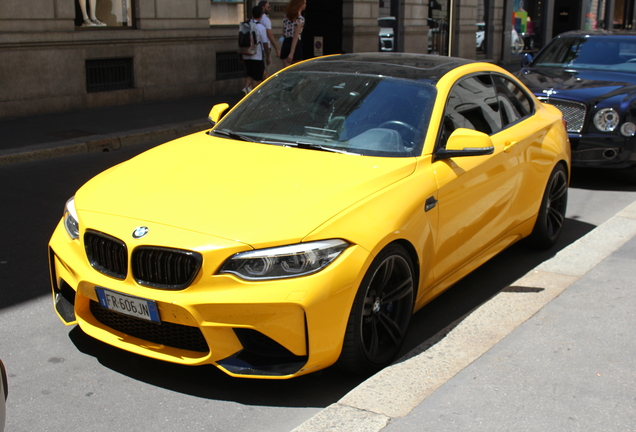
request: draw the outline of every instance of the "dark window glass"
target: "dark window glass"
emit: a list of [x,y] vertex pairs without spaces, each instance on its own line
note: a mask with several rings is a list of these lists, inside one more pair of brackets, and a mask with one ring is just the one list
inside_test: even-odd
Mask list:
[[465,128],[479,131],[491,135],[501,130],[502,126],[496,94],[490,75],[479,75],[464,79],[456,84],[452,90],[448,99],[443,123],[442,146],[450,134],[457,128]]
[[531,65],[535,67],[553,67],[583,69],[599,69],[632,72],[636,71],[636,65],[634,61],[636,57],[636,37],[602,36],[593,36],[587,37],[577,36],[575,37],[564,37],[556,39],[544,50],[539,54]]
[[298,145],[312,145],[371,156],[390,157],[412,157],[420,154],[422,149],[436,95],[435,87],[427,83],[359,73],[334,73],[291,70],[273,77],[256,90],[221,121],[215,130],[241,134],[263,144]]
[[499,103],[501,115],[503,123],[503,128],[527,116],[533,112],[533,106],[532,101],[513,81],[501,76],[494,76],[493,78],[497,92],[497,98]]

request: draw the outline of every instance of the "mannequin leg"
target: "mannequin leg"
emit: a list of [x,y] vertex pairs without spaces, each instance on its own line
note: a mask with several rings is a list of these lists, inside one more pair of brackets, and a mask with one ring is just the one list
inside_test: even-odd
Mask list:
[[87,7],[86,0],[78,0],[79,5],[83,16],[83,19],[85,24],[89,21],[89,17],[87,11]]
[[98,19],[95,14],[96,12],[96,6],[97,0],[88,0],[90,1],[91,21],[97,26],[106,26],[106,24]]
[[[89,0],[90,10],[90,18],[92,21],[96,21],[97,19],[95,14],[96,12],[96,4],[97,0]],[[85,0],[83,0],[84,2],[85,4]]]

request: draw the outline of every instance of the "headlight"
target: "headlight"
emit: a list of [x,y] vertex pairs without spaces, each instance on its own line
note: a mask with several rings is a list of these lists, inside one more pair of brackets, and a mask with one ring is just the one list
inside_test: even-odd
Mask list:
[[338,239],[326,240],[280,247],[244,252],[236,254],[226,261],[219,272],[233,274],[243,279],[250,280],[260,280],[288,278],[302,276],[317,272],[329,265],[350,245],[346,242]]
[[623,135],[627,137],[635,136],[636,132],[636,126],[634,123],[630,122],[626,122],[621,126],[620,130]]
[[78,218],[76,210],[74,203],[74,196],[66,202],[63,219],[64,225],[69,236],[73,239],[79,238],[79,227]]
[[603,132],[609,132],[614,131],[617,126],[619,122],[619,115],[614,109],[610,108],[606,108],[597,112],[593,120],[595,125],[597,129]]

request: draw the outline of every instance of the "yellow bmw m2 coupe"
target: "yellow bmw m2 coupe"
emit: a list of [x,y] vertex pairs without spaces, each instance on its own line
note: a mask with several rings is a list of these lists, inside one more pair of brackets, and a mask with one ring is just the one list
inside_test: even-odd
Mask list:
[[570,149],[560,110],[537,100],[515,77],[497,66],[455,58],[409,54],[373,53],[322,57],[296,64],[272,76],[229,111],[227,104],[214,106],[209,114],[214,128],[163,144],[92,178],[69,201],[48,246],[54,307],[64,324],[78,324],[85,333],[107,344],[145,356],[186,365],[213,364],[231,376],[276,379],[295,377],[335,365],[355,372],[372,373],[392,363],[403,342],[412,314],[478,266],[522,238],[541,249],[554,245],[563,227],[570,170]]

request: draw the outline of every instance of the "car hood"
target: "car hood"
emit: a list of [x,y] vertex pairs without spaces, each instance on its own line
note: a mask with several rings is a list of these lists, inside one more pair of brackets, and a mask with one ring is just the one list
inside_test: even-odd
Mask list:
[[157,147],[100,174],[83,186],[76,194],[75,201],[78,212],[90,211],[167,225],[237,241],[257,247],[264,247],[299,241],[339,212],[379,190],[411,174],[416,166],[416,158],[386,158],[348,155],[271,145],[243,142],[209,136],[202,132]]
[[627,94],[633,97],[636,93],[636,74],[619,72],[591,70],[575,70],[556,68],[529,68],[525,74],[523,70],[516,75],[534,93],[539,96],[545,95],[551,88],[553,98],[572,100],[582,102],[591,101],[594,105],[601,101],[620,94]]

